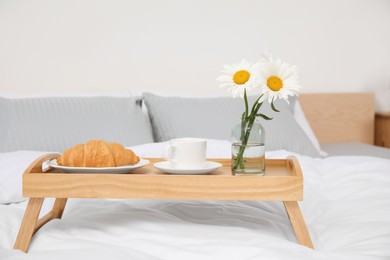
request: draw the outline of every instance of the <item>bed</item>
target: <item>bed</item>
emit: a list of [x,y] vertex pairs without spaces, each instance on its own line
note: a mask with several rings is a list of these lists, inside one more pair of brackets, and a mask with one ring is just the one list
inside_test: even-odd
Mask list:
[[[330,94],[305,94],[287,104],[282,103],[276,104],[281,111],[271,122],[265,123],[268,145],[266,158],[285,158],[291,155],[296,156],[301,166],[304,177],[304,200],[299,203],[316,250],[298,245],[282,204],[275,201],[186,201],[164,200],[70,199],[61,220],[52,220],[39,230],[33,239],[27,254],[12,249],[27,203],[21,192],[21,174],[34,159],[48,152],[61,152],[65,147],[88,138],[103,137],[108,140],[116,140],[130,147],[141,157],[162,157],[168,140],[173,137],[188,136],[203,137],[208,139],[208,158],[230,158],[229,128],[242,110],[242,100],[229,98],[196,98],[164,97],[146,93],[141,97],[46,98],[18,99],[0,98],[0,119],[2,125],[0,139],[0,259],[108,259],[349,259],[390,259],[390,247],[390,149],[373,146],[374,124],[374,96],[368,93]],[[48,211],[53,201],[49,201],[43,205],[42,215]],[[82,126],[75,128],[74,124]]]

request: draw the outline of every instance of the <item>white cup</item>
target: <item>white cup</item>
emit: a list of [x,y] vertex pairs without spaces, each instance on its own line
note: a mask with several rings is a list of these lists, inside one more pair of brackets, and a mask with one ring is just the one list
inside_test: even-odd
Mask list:
[[203,168],[206,163],[207,142],[205,139],[195,138],[177,138],[175,139],[171,139],[166,151],[166,158],[171,164],[171,168],[184,169],[196,169]]

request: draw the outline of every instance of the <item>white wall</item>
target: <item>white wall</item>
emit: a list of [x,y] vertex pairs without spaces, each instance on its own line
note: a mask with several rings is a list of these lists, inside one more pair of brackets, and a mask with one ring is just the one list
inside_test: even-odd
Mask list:
[[366,91],[376,92],[377,110],[390,110],[390,0],[384,0],[228,0],[150,0],[142,1],[46,0],[0,0],[0,92],[48,93],[101,92],[115,91],[137,93],[147,89],[159,92],[223,95],[225,91],[216,87],[215,78],[219,75],[222,64],[238,62],[243,58],[254,60],[259,58],[262,51],[266,50],[299,67],[302,82],[306,92],[343,92]]

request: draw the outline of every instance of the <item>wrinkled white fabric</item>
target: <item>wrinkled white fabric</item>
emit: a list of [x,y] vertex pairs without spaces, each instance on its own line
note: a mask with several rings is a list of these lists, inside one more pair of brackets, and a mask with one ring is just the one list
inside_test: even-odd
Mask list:
[[[25,209],[28,201],[6,205],[0,205],[0,259],[38,259],[42,260],[63,259],[225,259],[390,259],[390,160],[367,157],[331,157],[319,159],[296,155],[300,163],[304,177],[304,201],[299,203],[316,250],[312,250],[298,244],[282,203],[277,201],[194,201],[115,199],[69,199],[62,219],[51,221],[41,228],[34,237],[27,254],[12,249]],[[209,140],[209,158],[230,157],[229,142]],[[134,147],[132,148],[143,157],[162,157],[166,145],[161,143]],[[283,150],[267,153],[267,158],[284,158],[292,154]]]
[[4,203],[8,203],[19,202],[27,199],[22,197],[22,175],[26,168],[37,158],[47,153],[48,152],[24,151],[15,151],[17,152],[0,153],[0,204]]

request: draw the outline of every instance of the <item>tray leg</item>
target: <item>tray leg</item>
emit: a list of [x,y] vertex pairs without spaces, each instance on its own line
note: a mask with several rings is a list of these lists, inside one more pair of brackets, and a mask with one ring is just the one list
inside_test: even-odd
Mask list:
[[38,231],[41,227],[51,220],[54,219],[61,219],[63,212],[64,211],[67,199],[65,198],[57,198],[55,201],[55,202],[51,211],[37,221],[34,231],[34,233]]
[[284,205],[292,226],[298,241],[300,244],[314,249],[314,247],[309,234],[305,223],[298,204],[297,201],[283,201]]
[[42,198],[30,198],[23,218],[17,237],[14,245],[14,249],[19,249],[24,252],[27,252],[30,242],[35,230],[35,228],[44,199]]
[[16,241],[14,245],[14,249],[19,249],[23,251],[23,252],[27,252],[30,242],[34,234],[45,224],[51,220],[56,218],[61,219],[63,213],[67,202],[67,198],[56,198],[55,202],[51,211],[44,216],[38,220],[39,213],[44,200],[43,198],[30,198],[19,232]]
[[53,212],[55,212],[56,218],[61,219],[66,205],[67,199],[68,198],[57,198],[55,201],[53,208]]

